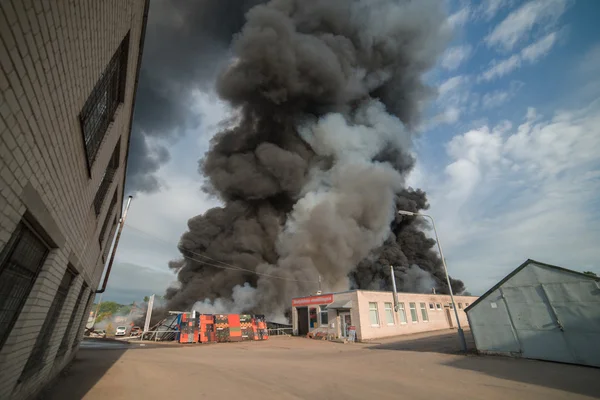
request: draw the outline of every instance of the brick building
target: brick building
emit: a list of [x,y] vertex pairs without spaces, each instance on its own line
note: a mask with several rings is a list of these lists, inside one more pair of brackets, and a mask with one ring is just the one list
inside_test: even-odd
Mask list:
[[104,264],[121,212],[129,139],[148,5],[148,0],[83,0],[79,1],[3,0],[0,4],[0,399],[32,397],[72,359],[78,347],[91,303],[101,278]]

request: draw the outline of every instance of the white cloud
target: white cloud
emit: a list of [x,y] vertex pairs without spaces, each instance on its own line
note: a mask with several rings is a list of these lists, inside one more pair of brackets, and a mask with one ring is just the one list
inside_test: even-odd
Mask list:
[[498,62],[497,60],[493,59],[488,69],[478,76],[478,81],[489,81],[504,76],[521,67],[524,61],[528,62],[530,64],[535,63],[547,55],[555,44],[556,44],[560,36],[560,31],[556,31],[550,33],[533,43],[522,49],[520,53],[514,54],[508,58]]
[[439,114],[434,117],[435,123],[448,124],[452,124],[456,123],[460,119],[461,111],[460,109],[454,106],[449,106]]
[[526,3],[511,13],[499,24],[494,29],[484,40],[489,47],[499,47],[507,50],[511,50],[520,42],[527,38],[535,25],[546,24],[546,28],[553,25],[565,11],[568,4],[568,0],[534,0]]
[[482,80],[489,81],[506,75],[515,70],[521,66],[521,58],[519,54],[515,54],[510,57],[506,59],[499,62],[494,60],[490,63],[490,67],[479,76],[478,80]]
[[587,73],[591,72],[596,73],[600,70],[600,42],[594,45],[585,53],[580,62],[579,68],[580,72]]
[[478,9],[478,13],[482,15],[488,21],[492,19],[503,7],[507,7],[511,4],[511,0],[486,0],[488,1],[483,1],[480,5]]
[[471,11],[470,7],[465,7],[449,16],[447,22],[451,28],[455,29],[461,26],[464,26],[469,19],[470,15],[471,15]]
[[457,69],[460,65],[470,57],[472,49],[471,45],[462,45],[458,46],[452,47],[445,52],[441,62],[442,67],[448,70],[453,70]]
[[438,89],[439,96],[443,98],[444,97],[449,95],[456,91],[459,88],[464,85],[468,82],[468,77],[463,75],[459,75],[452,77],[441,83]]
[[515,128],[508,120],[493,127],[482,126],[455,137],[446,146],[449,161],[444,170],[444,176],[426,174],[421,166],[419,176],[428,175],[426,180],[412,183],[428,191],[431,205],[430,213],[435,217],[451,274],[465,280],[470,291],[480,294],[526,259],[531,258],[579,270],[590,269],[600,272],[597,262],[600,257],[600,210],[597,205],[600,187],[600,98],[583,110],[557,112],[553,117],[545,119],[529,108],[526,119]]
[[438,97],[435,104],[436,113],[423,128],[423,130],[431,129],[435,126],[441,124],[453,124],[459,121],[461,116],[467,111],[470,106],[478,103],[478,99],[470,92],[470,77],[462,75],[458,75],[448,79],[440,84],[438,88]]
[[537,61],[541,58],[545,56],[549,52],[556,42],[558,38],[558,32],[552,32],[537,41],[526,47],[521,51],[521,58],[526,61],[533,63]]
[[498,90],[484,94],[481,101],[483,109],[490,109],[498,107],[505,103],[514,97],[517,93],[523,86],[523,82],[517,81],[512,81],[508,89],[504,90]]
[[196,114],[202,121],[198,130],[201,134],[198,136],[201,146],[204,146],[210,137],[211,137],[225,126],[231,124],[231,119],[236,117],[236,114],[227,103],[223,101],[212,91],[203,91],[197,90],[192,93],[194,103],[192,107]]

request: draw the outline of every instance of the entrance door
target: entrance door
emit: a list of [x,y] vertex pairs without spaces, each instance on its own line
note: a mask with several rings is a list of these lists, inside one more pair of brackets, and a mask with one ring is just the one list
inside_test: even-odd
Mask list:
[[297,308],[298,322],[298,335],[300,336],[304,336],[309,333],[308,320],[308,308],[306,307],[299,307],[301,308]]
[[455,327],[453,325],[452,315],[451,317],[451,312],[450,308],[446,308],[446,316],[448,323],[449,327],[451,328]]
[[348,332],[349,328],[352,324],[351,320],[351,316],[349,312],[342,312],[338,315],[340,315],[341,327],[341,336],[345,338],[349,337],[349,333]]

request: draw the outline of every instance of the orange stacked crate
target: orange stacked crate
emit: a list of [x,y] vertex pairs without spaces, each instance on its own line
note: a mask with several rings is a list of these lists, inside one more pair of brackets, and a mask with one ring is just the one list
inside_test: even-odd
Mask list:
[[218,314],[214,316],[214,322],[216,341],[219,342],[228,342],[230,337],[229,324],[228,319],[228,315],[222,314]]
[[259,340],[259,334],[257,324],[257,319],[253,315],[251,322],[252,336],[252,340],[257,341]]
[[240,323],[242,338],[243,341],[252,340],[254,335],[253,328],[252,320],[252,316],[247,314],[241,314],[240,317]]
[[212,343],[216,342],[215,330],[214,319],[214,315],[208,315],[204,314],[199,317],[200,332],[199,335],[199,341],[202,343]]
[[230,336],[229,341],[234,342],[242,341],[242,335],[240,319],[240,314],[228,314],[229,334]]

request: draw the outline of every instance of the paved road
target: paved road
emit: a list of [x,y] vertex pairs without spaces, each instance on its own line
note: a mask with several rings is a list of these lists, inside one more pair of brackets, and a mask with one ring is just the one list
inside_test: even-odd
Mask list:
[[71,367],[54,387],[44,395],[44,399],[128,399],[185,398],[301,399],[460,399],[583,399],[600,398],[600,369],[544,362],[494,357],[465,356],[453,354],[454,334],[434,335],[429,334],[382,341],[376,344],[341,344],[298,338],[278,337],[268,341],[220,344],[152,347],[132,344],[125,349],[82,349]]

